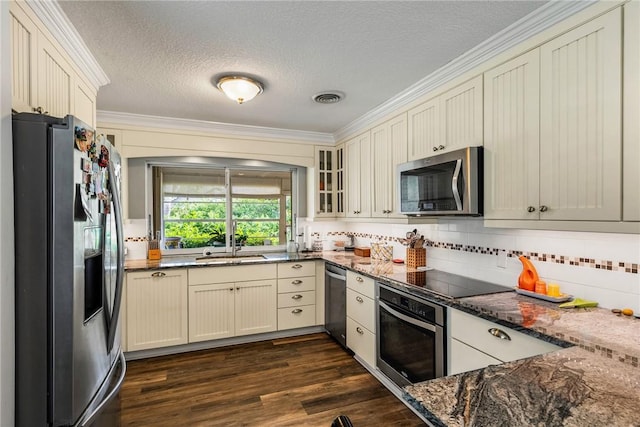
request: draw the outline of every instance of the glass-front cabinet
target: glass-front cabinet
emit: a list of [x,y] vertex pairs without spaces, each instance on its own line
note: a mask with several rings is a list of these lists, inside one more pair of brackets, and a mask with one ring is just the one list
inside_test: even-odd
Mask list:
[[315,216],[320,217],[334,217],[344,212],[344,175],[343,152],[342,148],[325,147],[321,146],[316,148],[316,171],[314,183],[315,203]]

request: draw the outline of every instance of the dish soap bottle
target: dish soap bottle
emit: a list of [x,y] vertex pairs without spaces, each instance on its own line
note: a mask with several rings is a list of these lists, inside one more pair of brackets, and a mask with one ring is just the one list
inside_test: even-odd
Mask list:
[[540,279],[535,268],[529,259],[522,255],[519,258],[523,266],[523,269],[519,277],[518,282],[518,287],[525,290],[530,291],[534,291],[536,282]]

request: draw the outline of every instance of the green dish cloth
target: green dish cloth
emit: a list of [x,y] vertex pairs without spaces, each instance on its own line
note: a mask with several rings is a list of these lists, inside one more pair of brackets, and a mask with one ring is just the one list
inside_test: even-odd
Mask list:
[[575,298],[575,299],[569,302],[563,303],[558,306],[560,308],[578,308],[591,307],[595,307],[599,304],[597,302],[585,300],[580,298]]

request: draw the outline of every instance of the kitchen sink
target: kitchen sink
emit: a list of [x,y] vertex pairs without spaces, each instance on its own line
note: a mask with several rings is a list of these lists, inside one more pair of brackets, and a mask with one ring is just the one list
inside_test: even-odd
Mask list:
[[218,263],[239,263],[253,261],[257,261],[267,259],[262,255],[250,255],[222,256],[212,255],[210,256],[196,257],[196,262],[199,263],[211,264]]

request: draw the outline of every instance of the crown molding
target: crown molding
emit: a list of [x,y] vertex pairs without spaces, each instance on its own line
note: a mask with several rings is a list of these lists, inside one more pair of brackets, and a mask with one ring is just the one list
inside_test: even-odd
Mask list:
[[38,17],[71,58],[93,86],[98,90],[100,87],[110,83],[110,80],[84,42],[75,28],[59,5],[57,1],[53,0],[26,0],[26,3]]
[[275,128],[207,121],[156,116],[98,110],[97,115],[98,128],[103,123],[170,130],[175,130],[221,134],[240,137],[271,139],[326,145],[335,145],[333,134],[326,133]]
[[550,1],[483,42],[476,46],[375,108],[338,130],[333,134],[336,141],[340,141],[348,137],[366,129],[384,117],[399,110],[446,83],[462,75],[468,71],[573,15],[598,2],[598,0],[564,1]]

